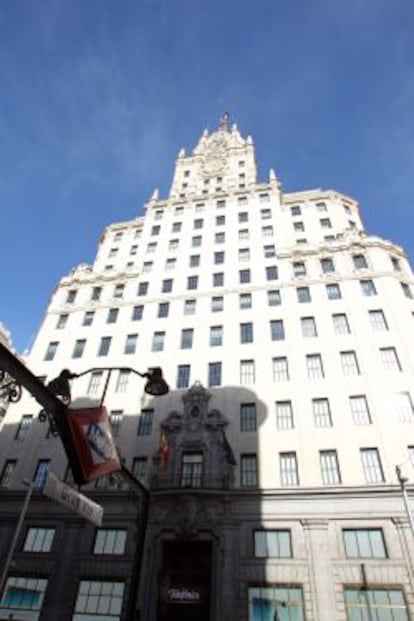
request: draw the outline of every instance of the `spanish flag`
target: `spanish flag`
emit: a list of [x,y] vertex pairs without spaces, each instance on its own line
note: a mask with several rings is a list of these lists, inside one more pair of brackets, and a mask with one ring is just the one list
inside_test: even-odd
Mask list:
[[160,456],[164,469],[164,471],[167,467],[170,456],[170,451],[166,434],[162,429],[161,431],[159,445],[159,452]]

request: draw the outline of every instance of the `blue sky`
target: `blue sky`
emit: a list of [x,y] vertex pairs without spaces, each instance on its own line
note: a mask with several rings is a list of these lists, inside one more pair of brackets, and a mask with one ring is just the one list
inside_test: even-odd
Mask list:
[[165,197],[171,181],[174,161],[180,147],[192,149],[204,128],[215,129],[222,109],[228,109],[244,135],[253,134],[261,178],[266,180],[269,167],[274,167],[287,192],[321,186],[339,190],[359,199],[367,230],[401,244],[413,258],[414,112],[414,2],[410,0],[62,0],[1,0],[0,7],[0,257],[1,264],[0,319],[10,330],[18,352],[28,346],[39,326],[51,293],[61,277],[79,262],[92,262],[99,237],[106,224],[136,217],[156,186]]

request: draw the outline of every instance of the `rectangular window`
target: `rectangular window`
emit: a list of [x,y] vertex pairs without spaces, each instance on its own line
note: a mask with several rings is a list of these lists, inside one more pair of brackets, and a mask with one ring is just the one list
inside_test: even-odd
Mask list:
[[196,300],[194,299],[188,299],[184,301],[184,315],[190,315],[195,314],[196,310]]
[[119,313],[119,309],[117,308],[111,308],[108,310],[107,319],[107,323],[109,324],[116,323]]
[[137,435],[142,436],[146,436],[151,435],[152,431],[154,409],[142,409],[139,417],[138,424],[138,428]]
[[401,287],[404,294],[407,298],[411,299],[413,298],[413,294],[411,288],[409,284],[402,282],[401,283]]
[[137,291],[138,296],[146,296],[148,292],[149,283],[147,282],[140,282],[138,286],[138,293]]
[[270,219],[271,217],[271,210],[269,209],[261,209],[260,213],[261,215],[261,219]]
[[17,464],[17,460],[6,460],[3,467],[0,478],[0,488],[6,488],[10,487],[13,479],[13,475]]
[[121,555],[125,552],[127,533],[127,529],[106,529],[98,528],[96,531],[93,553],[96,554]]
[[151,229],[151,234],[152,236],[156,236],[159,235],[160,231],[160,225],[153,225]]
[[368,264],[366,258],[363,254],[357,254],[352,256],[353,265],[356,270],[359,270],[368,268]]
[[208,386],[211,387],[220,386],[221,384],[222,366],[222,362],[215,362],[213,363],[209,363],[208,368]]
[[223,286],[224,284],[224,273],[214,273],[213,276],[213,287]]
[[189,387],[190,373],[190,365],[179,365],[177,368],[177,375],[176,388],[179,389],[184,389]]
[[238,222],[241,223],[248,222],[248,213],[246,212],[240,212],[238,215]]
[[270,323],[271,340],[273,341],[277,341],[284,340],[285,338],[285,333],[283,320],[271,320]]
[[144,307],[143,305],[138,305],[140,306],[135,306],[133,307],[132,316],[132,321],[137,321],[142,319]]
[[315,205],[318,211],[327,211],[327,207],[325,202],[319,202],[315,204]]
[[44,358],[45,361],[52,361],[55,357],[59,342],[50,342],[48,345]]
[[193,222],[193,228],[195,229],[199,229],[203,228],[203,219],[199,218],[200,219],[195,219]]
[[341,364],[344,375],[348,376],[359,375],[360,371],[358,362],[356,354],[354,351],[348,351],[344,352],[340,352]]
[[168,293],[172,292],[173,286],[173,280],[171,279],[166,279],[162,281],[162,293]]
[[155,352],[159,351],[163,351],[164,347],[165,337],[165,332],[154,332],[153,336],[152,345],[152,351]]
[[249,621],[262,621],[262,619],[268,621],[303,621],[305,618],[305,614],[302,590],[301,587],[282,584],[273,585],[268,583],[264,586],[248,587],[249,611]]
[[311,301],[311,297],[309,287],[298,287],[296,290],[298,302],[301,303],[307,303]]
[[399,393],[395,393],[392,397],[392,407],[393,411],[396,415],[396,419],[400,422],[404,423],[407,422],[413,422],[414,414],[413,409],[413,405],[410,394],[407,392],[403,392]]
[[219,208],[224,208],[226,204],[226,201],[224,200],[218,200],[216,204],[216,207]]
[[34,474],[33,481],[33,487],[36,489],[41,489],[45,483],[48,472],[49,471],[50,461],[48,458],[39,460]]
[[264,257],[267,258],[271,258],[276,256],[276,252],[275,247],[272,243],[272,245],[265,245],[263,248]]
[[312,399],[312,404],[315,427],[322,428],[327,427],[331,427],[332,425],[331,410],[330,412],[329,400],[325,398],[320,398],[316,399]]
[[106,356],[108,355],[111,343],[111,337],[102,337],[99,346],[97,355],[103,357],[101,356]]
[[222,251],[218,252],[215,252],[214,255],[214,263],[216,264],[220,264],[224,263],[225,253]]
[[221,216],[216,216],[216,225],[219,226],[224,225],[225,223],[225,216],[223,215],[219,215]]
[[384,482],[384,478],[379,454],[378,449],[374,448],[369,448],[365,449],[360,449],[363,470],[366,483],[380,483]]
[[305,263],[301,261],[302,262],[294,262],[293,265],[293,273],[294,277],[298,277],[305,276],[306,274],[306,267]]
[[332,300],[341,299],[342,296],[339,284],[335,283],[331,283],[333,284],[327,284],[326,287],[327,296],[329,300]]
[[250,283],[250,269],[245,269],[243,270],[239,270],[239,280],[240,284],[243,284]]
[[280,462],[280,478],[281,486],[295,486],[299,484],[298,467],[296,453],[294,452],[284,452],[279,454]]
[[250,249],[248,248],[242,248],[238,250],[238,258],[240,262],[249,261],[250,259]]
[[198,285],[198,276],[189,276],[187,279],[187,289],[189,290],[193,290],[197,289]]
[[125,393],[127,390],[128,385],[130,377],[130,371],[126,369],[121,369],[118,373],[118,377],[117,379],[115,391],[119,393]]
[[178,249],[179,244],[179,240],[177,239],[170,239],[168,245],[168,250],[170,251],[174,251]]
[[220,232],[215,234],[215,243],[217,244],[221,244],[225,243],[225,234],[224,232]]
[[77,290],[69,290],[67,293],[66,299],[66,303],[69,304],[73,304],[76,298],[77,294]]
[[257,418],[256,403],[241,403],[240,406],[240,430],[243,432],[253,432],[257,430]]
[[247,343],[252,343],[253,341],[253,323],[249,322],[250,323],[244,323],[240,324],[240,343],[244,344]]
[[293,206],[289,209],[291,209],[291,215],[294,216],[300,216],[301,214],[301,207],[299,206]]
[[157,243],[155,242],[151,242],[147,245],[146,252],[148,254],[152,254],[155,252],[157,245]]
[[221,296],[216,296],[218,297],[213,297],[211,301],[211,311],[214,312],[219,312],[223,311],[224,305],[224,298]]
[[252,307],[252,296],[249,292],[245,294],[240,294],[239,297],[239,308],[242,309],[248,309]]
[[297,221],[293,223],[293,225],[294,231],[299,232],[304,232],[305,230],[304,223],[301,221]]
[[363,295],[366,296],[374,296],[377,294],[374,282],[371,280],[361,280],[360,283],[361,290]]
[[266,280],[270,281],[273,280],[277,280],[278,278],[278,270],[277,266],[268,266],[265,268],[266,274]]
[[343,532],[344,547],[347,558],[385,558],[387,557],[384,539],[382,529],[344,529]]
[[404,599],[403,591],[398,588],[375,588],[363,586],[363,588],[359,587],[346,587],[344,593],[347,617],[350,621],[369,620],[371,619],[388,621],[409,621],[408,611]]
[[109,419],[110,423],[112,432],[113,437],[118,437],[120,429],[122,424],[123,416],[123,411],[121,410],[113,410],[110,412]]
[[86,339],[80,339],[76,340],[72,354],[72,358],[81,358],[83,354],[86,343]]
[[241,460],[240,464],[241,470],[240,474],[241,482],[241,487],[255,487],[258,485],[257,466],[257,458],[256,454],[241,454]]
[[289,376],[288,361],[286,357],[277,357],[272,359],[273,377],[273,381],[289,381]]
[[367,425],[371,424],[371,419],[367,401],[366,397],[362,395],[357,396],[353,396],[349,397],[350,404],[350,408],[354,424],[359,425]]
[[254,360],[240,360],[240,382],[242,385],[251,384],[255,382],[255,364]]
[[84,326],[88,326],[92,325],[95,313],[95,311],[86,311],[84,315],[82,325]]
[[47,553],[51,551],[55,532],[55,528],[29,527],[27,530],[23,547],[23,551],[26,552]]
[[339,314],[333,314],[332,317],[333,325],[335,334],[350,334],[350,329],[347,317],[343,312]]
[[56,329],[64,329],[67,323],[67,322],[69,315],[67,314],[62,314],[60,315],[59,316],[56,325]]
[[394,347],[389,347],[385,348],[380,348],[380,356],[382,364],[385,370],[389,372],[398,372],[402,370],[396,350]]
[[319,220],[321,221],[320,222],[321,228],[327,229],[325,228],[332,228],[331,222],[329,218],[323,218]]
[[290,401],[277,401],[276,404],[276,425],[278,430],[292,429],[294,426],[292,405]]
[[324,378],[324,372],[321,355],[319,354],[311,354],[306,356],[306,360],[307,374],[309,379],[320,379]]
[[165,303],[159,303],[158,308],[158,318],[164,318],[168,317],[169,313],[169,303],[167,302],[163,302]]
[[176,259],[174,258],[167,258],[166,261],[165,266],[165,270],[171,270],[175,268],[176,266]]
[[[80,583],[72,621],[92,621],[92,619],[110,621],[121,621],[121,617],[123,598],[125,586],[124,582],[118,581],[81,580]],[[106,615],[103,617],[103,610]]]
[[240,229],[238,233],[238,238],[240,241],[243,240],[248,240],[249,238],[249,230],[247,229]]
[[191,349],[193,344],[193,336],[194,330],[192,329],[182,329],[181,334],[181,338],[180,345],[181,349]]
[[341,479],[337,454],[336,450],[329,450],[325,451],[320,451],[320,459],[321,473],[323,485],[337,485],[341,484]]
[[335,268],[334,263],[332,258],[324,258],[320,260],[321,266],[321,268],[323,273],[331,273],[335,271]]
[[289,530],[259,530],[254,532],[255,557],[260,558],[267,558],[271,557],[276,558],[292,558],[291,534]]
[[304,317],[300,319],[301,323],[302,337],[307,338],[317,337],[317,332],[316,323],[314,317]]
[[22,576],[10,576],[7,579],[0,604],[0,609],[3,619],[27,619],[33,621],[38,621],[48,583],[48,579],[34,578],[30,578]]
[[390,257],[391,261],[394,271],[401,271],[401,265],[399,259],[398,259],[395,257]]
[[263,237],[273,237],[273,226],[266,226],[262,227],[262,233]]
[[136,351],[137,342],[138,336],[137,334],[128,334],[126,338],[124,350],[124,354],[134,354]]
[[223,341],[223,327],[221,326],[213,326],[211,327],[210,328],[210,338],[209,340],[210,346],[221,346]]
[[103,376],[103,371],[93,371],[91,374],[88,387],[87,390],[87,394],[97,394],[99,389],[100,384]]
[[134,457],[132,464],[132,472],[134,476],[140,480],[145,479],[147,473],[148,459],[147,457]]
[[[147,273],[152,271],[153,263],[152,261],[147,261],[143,263],[142,269],[142,273]],[[118,297],[123,297],[121,296],[115,296]]]
[[122,298],[124,294],[125,286],[124,284],[116,284],[114,288],[114,292],[113,297],[116,298]]
[[271,290],[267,292],[268,304],[270,306],[276,306],[280,305],[282,301],[281,298],[280,290]]
[[181,473],[181,478],[180,485],[184,488],[200,488],[202,484],[203,468],[203,454],[194,452],[185,452],[182,454]]
[[371,324],[373,330],[379,332],[386,331],[388,330],[388,326],[386,321],[385,316],[382,310],[369,310],[369,316]]
[[25,440],[30,429],[33,421],[33,416],[31,415],[23,415],[20,422],[19,426],[16,432],[15,439],[16,440],[23,441]]

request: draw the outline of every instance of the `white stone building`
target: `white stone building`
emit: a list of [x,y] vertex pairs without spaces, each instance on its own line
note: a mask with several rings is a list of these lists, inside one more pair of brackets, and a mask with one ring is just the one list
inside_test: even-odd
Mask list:
[[[205,132],[191,155],[180,150],[169,196],[163,200],[155,191],[142,217],[109,225],[101,238],[93,266],[81,265],[59,282],[26,363],[37,375],[52,380],[64,367],[78,373],[93,367],[95,371],[72,383],[72,407],[98,402],[110,367],[131,367],[140,371],[160,365],[172,391],[166,396],[151,399],[143,393],[143,382],[127,370],[112,372],[105,399],[122,455],[137,476],[152,490],[139,592],[135,539],[137,502],[117,479],[103,480],[87,492],[109,509],[102,528],[88,531],[90,546],[64,556],[73,571],[71,588],[66,590],[52,578],[57,546],[65,548],[71,517],[37,495],[5,595],[18,587],[39,593],[29,619],[113,619],[141,618],[147,621],[186,620],[306,621],[407,620],[413,616],[414,542],[395,471],[396,464],[414,481],[414,424],[413,399],[414,361],[414,277],[404,251],[396,244],[365,232],[356,200],[331,189],[285,192],[272,170],[267,183],[258,181],[253,140],[243,138],[235,125],[230,130],[224,114],[219,129],[210,135]],[[1,438],[1,511],[21,499],[21,480],[29,476],[39,482],[49,468],[63,479],[67,476],[67,461],[59,443],[36,418],[39,407],[28,395],[9,410]],[[170,453],[168,461],[158,458],[161,428]],[[46,533],[51,540],[50,547],[30,543]],[[11,595],[0,610],[4,617],[16,602]],[[100,617],[99,604],[113,611]]]

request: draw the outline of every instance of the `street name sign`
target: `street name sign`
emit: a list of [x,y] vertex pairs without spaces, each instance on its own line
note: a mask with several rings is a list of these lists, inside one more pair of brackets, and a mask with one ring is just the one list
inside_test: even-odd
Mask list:
[[74,511],[97,526],[101,526],[103,517],[103,507],[59,480],[53,473],[49,472],[46,479],[43,489],[43,494]]

